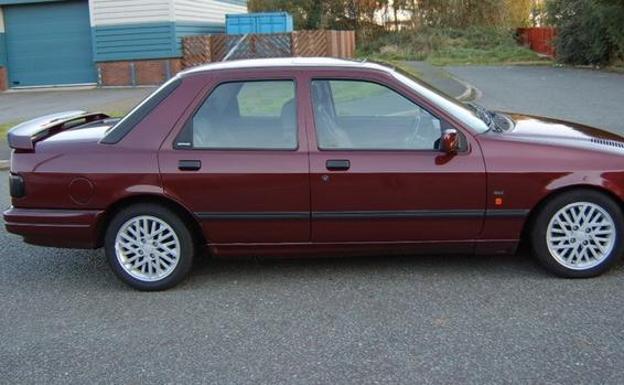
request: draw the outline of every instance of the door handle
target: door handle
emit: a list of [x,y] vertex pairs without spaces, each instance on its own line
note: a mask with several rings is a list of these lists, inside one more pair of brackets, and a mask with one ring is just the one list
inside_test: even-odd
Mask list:
[[327,160],[326,162],[326,166],[327,170],[334,171],[345,171],[350,169],[350,161],[348,160]]
[[182,171],[196,171],[200,169],[201,167],[201,161],[199,160],[180,160],[178,165],[178,169]]

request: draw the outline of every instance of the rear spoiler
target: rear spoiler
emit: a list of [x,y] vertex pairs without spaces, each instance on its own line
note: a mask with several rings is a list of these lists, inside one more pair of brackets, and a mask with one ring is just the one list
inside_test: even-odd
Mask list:
[[91,113],[83,111],[67,111],[43,116],[22,123],[12,128],[8,133],[8,145],[14,149],[32,151],[36,142],[66,129],[88,123],[109,118],[108,115],[101,113]]

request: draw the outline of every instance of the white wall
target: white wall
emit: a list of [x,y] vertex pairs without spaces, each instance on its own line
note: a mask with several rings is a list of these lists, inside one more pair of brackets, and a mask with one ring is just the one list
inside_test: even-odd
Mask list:
[[225,14],[230,13],[247,13],[247,6],[241,6],[215,0],[173,0],[174,8],[174,17],[175,21],[206,23],[225,23]]
[[4,19],[2,9],[2,7],[0,7],[0,33],[4,33],[5,31],[4,23]]
[[185,22],[210,24],[215,23],[224,24],[226,13],[247,13],[247,7],[216,0],[89,0],[91,24],[92,26],[168,22]]
[[173,0],[89,0],[91,24],[93,26],[124,24],[151,23],[160,22],[173,22]]

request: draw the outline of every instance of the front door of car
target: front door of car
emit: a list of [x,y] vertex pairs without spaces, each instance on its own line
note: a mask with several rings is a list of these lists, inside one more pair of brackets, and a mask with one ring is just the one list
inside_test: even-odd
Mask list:
[[222,78],[207,86],[205,93],[181,120],[161,149],[159,159],[165,192],[189,208],[199,219],[208,242],[212,244],[243,244],[309,241],[309,169],[306,139],[298,111],[296,77],[275,73],[248,75],[239,72],[231,77]]
[[451,126],[443,119],[423,108],[410,97],[376,80],[349,80],[334,78],[312,78],[308,84],[309,106],[314,123],[308,133],[310,141],[311,179],[312,240],[316,242],[341,243],[346,242],[413,242],[446,241],[471,245],[481,231],[484,219],[486,182],[484,164],[478,144],[470,137],[460,132],[462,151],[455,155],[447,155],[439,150],[441,132]]

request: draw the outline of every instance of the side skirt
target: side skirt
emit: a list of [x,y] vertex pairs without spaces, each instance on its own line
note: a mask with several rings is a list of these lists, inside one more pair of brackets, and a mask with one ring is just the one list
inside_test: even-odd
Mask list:
[[212,255],[218,258],[234,258],[259,256],[266,257],[286,258],[359,256],[394,255],[443,255],[447,254],[486,255],[507,255],[515,253],[520,241],[516,239],[496,240],[471,240],[442,242],[438,241],[383,242],[323,243],[263,243],[243,244],[239,243],[229,244],[208,244],[207,248]]

